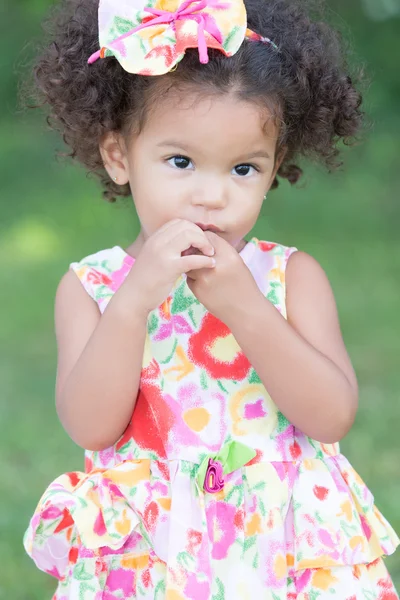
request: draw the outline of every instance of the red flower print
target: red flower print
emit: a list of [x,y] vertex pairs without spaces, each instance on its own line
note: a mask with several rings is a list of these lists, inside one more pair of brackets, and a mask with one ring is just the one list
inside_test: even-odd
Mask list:
[[247,463],[246,466],[250,466],[259,462],[261,462],[263,454],[262,450],[256,449],[256,456]]
[[112,284],[112,280],[106,275],[100,272],[95,269],[93,269],[88,272],[87,276],[87,280],[92,283],[95,284],[101,284],[106,286],[110,286]]
[[157,58],[162,57],[165,61],[165,65],[167,68],[171,66],[175,60],[176,56],[176,51],[174,45],[158,45],[145,55],[145,60],[153,58]]
[[78,548],[76,547],[72,547],[69,552],[69,560],[70,564],[76,564],[78,557]]
[[145,588],[148,588],[151,582],[151,580],[150,569],[148,568],[144,570],[142,574],[142,581]]
[[68,509],[66,507],[63,511],[63,517],[61,521],[58,525],[56,529],[55,528],[54,533],[58,533],[65,529],[66,529],[74,525],[74,522],[70,513]]
[[211,377],[218,379],[222,378],[236,380],[241,380],[245,378],[251,366],[248,360],[239,347],[235,357],[231,360],[223,360],[218,356],[215,355],[215,347],[217,343],[232,335],[229,329],[225,324],[210,313],[207,313],[203,320],[200,331],[192,335],[189,341],[189,357],[197,366],[205,368]]
[[389,578],[385,579],[380,579],[378,582],[378,587],[383,588],[379,595],[378,600],[398,600],[398,596],[396,592],[395,591],[392,581]]
[[244,511],[240,509],[238,509],[235,515],[234,519],[234,523],[237,528],[242,531],[244,527]]
[[156,380],[156,382],[159,378],[160,374],[161,374],[159,365],[155,359],[152,359],[152,360],[148,366],[142,369],[141,376],[141,381],[145,380],[148,382]]
[[327,497],[329,493],[329,489],[326,488],[322,486],[319,486],[315,485],[313,489],[313,491],[315,495],[319,500],[324,501]]
[[75,487],[77,486],[81,479],[81,476],[76,472],[69,472],[71,473],[67,473],[67,475],[70,481],[72,486]]
[[267,252],[273,249],[278,244],[274,243],[271,243],[262,241],[260,242],[259,243],[259,247],[263,252]]
[[294,441],[293,444],[290,445],[290,448],[289,448],[292,459],[295,460],[301,455],[301,449],[297,441]]
[[144,512],[144,522],[145,526],[150,532],[154,532],[157,524],[159,513],[159,507],[156,501],[152,501],[146,508]]
[[194,529],[189,529],[187,534],[188,536],[187,552],[194,554],[197,551],[200,546],[202,539],[202,533],[198,531],[192,530]]
[[165,448],[167,441],[169,432],[174,422],[174,416],[168,405],[164,400],[160,391],[157,386],[149,384],[143,380],[143,384],[138,396],[132,419],[125,432],[117,443],[116,448],[118,452],[119,450],[132,439],[142,448],[156,452],[159,458],[167,458]]

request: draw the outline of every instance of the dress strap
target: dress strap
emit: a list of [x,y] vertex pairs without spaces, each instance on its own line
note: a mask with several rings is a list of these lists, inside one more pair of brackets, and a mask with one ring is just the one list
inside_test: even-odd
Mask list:
[[255,244],[256,252],[251,258],[248,265],[257,283],[259,288],[263,293],[286,319],[286,267],[290,256],[298,249],[294,247],[289,247],[276,243],[254,239],[253,243]]
[[105,249],[84,258],[80,261],[71,263],[70,267],[75,273],[81,282],[84,288],[90,296],[98,305],[101,312],[103,312],[112,296],[119,288],[128,274],[132,266],[134,259],[118,246],[109,249]]

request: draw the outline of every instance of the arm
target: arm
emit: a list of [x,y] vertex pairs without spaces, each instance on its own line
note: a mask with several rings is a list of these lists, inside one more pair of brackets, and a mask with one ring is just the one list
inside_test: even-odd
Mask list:
[[[288,420],[310,437],[324,443],[334,443],[343,438],[352,426],[357,409],[358,393],[356,377],[342,339],[335,301],[329,282],[322,268],[311,256],[297,251],[289,258],[286,274],[287,296],[287,321],[282,317],[272,304],[252,286],[248,300],[239,302],[227,323],[239,344],[258,374],[275,403]],[[248,312],[249,305],[253,309]]]
[[69,271],[61,281],[56,294],[55,319],[58,354],[56,393],[56,405],[60,421],[72,439],[83,448],[94,450],[103,449],[115,443],[127,426],[132,415],[138,391],[146,331],[147,315],[135,309],[135,303],[129,283],[125,282],[111,300],[102,317],[96,303],[89,297],[74,272]]

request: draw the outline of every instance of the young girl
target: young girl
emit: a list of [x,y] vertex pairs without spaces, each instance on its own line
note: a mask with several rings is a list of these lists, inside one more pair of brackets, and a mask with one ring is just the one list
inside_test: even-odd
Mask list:
[[313,22],[305,11],[305,1],[262,0],[144,0],[73,0],[61,6],[54,39],[37,64],[36,81],[74,155],[101,177],[107,199],[132,194],[142,230],[128,248],[106,248],[73,264],[59,285],[56,300],[56,331],[59,354],[56,395],[58,415],[71,438],[86,450],[86,471],[63,474],[45,491],[25,537],[25,547],[39,568],[60,580],[54,599],[281,600],[285,599],[392,600],[398,598],[381,557],[393,553],[400,540],[374,505],[374,497],[340,452],[338,442],[350,430],[357,410],[357,382],[341,336],[333,294],[322,268],[308,254],[274,243],[245,238],[256,222],[267,192],[278,185],[277,176],[296,182],[302,173],[292,160],[302,155],[318,157],[333,167],[340,138],[348,142],[361,126],[360,97],[347,73],[338,37],[324,22]]

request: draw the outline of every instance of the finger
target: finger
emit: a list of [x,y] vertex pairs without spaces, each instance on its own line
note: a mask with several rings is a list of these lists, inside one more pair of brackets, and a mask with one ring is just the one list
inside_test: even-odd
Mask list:
[[188,227],[179,232],[171,242],[173,246],[180,254],[184,251],[192,247],[200,251],[204,255],[209,256],[213,256],[215,253],[214,247],[203,231],[195,225],[194,228]]
[[204,232],[206,236],[216,251],[217,249],[222,247],[227,244],[229,243],[221,237],[221,236],[211,231],[208,231]]
[[196,271],[204,268],[209,269],[215,267],[215,258],[209,257],[202,255],[188,255],[180,258],[180,268],[179,270],[183,273],[187,273],[191,271]]
[[169,222],[157,231],[157,244],[172,246],[175,251],[180,253],[188,249],[192,246],[208,256],[213,256],[215,252],[213,246],[206,236],[202,229],[192,222],[181,219],[176,219]]

